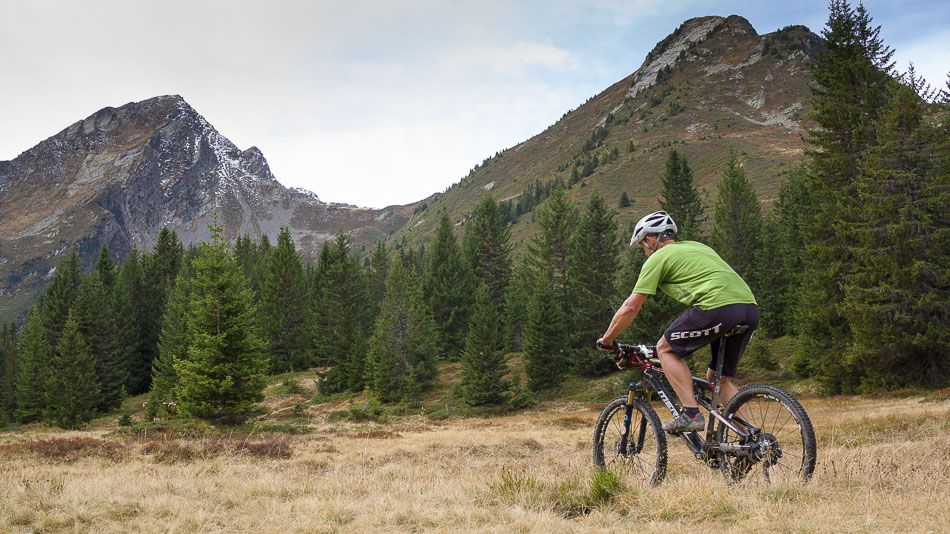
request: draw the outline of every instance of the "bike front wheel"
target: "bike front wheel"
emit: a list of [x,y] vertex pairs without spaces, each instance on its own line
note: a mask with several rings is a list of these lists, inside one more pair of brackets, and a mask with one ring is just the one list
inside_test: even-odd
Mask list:
[[816,461],[816,441],[813,428],[805,410],[793,396],[780,388],[769,385],[750,385],[739,391],[730,401],[723,412],[724,417],[743,430],[752,434],[746,439],[720,423],[717,433],[718,441],[731,450],[723,452],[720,464],[723,474],[732,481],[755,480],[770,483],[784,483],[809,480],[814,470]]
[[[596,424],[593,439],[593,458],[595,465],[604,468],[615,468],[627,475],[632,475],[646,480],[652,485],[658,484],[665,478],[667,462],[667,446],[665,433],[662,429],[660,420],[653,408],[643,400],[638,399],[631,405],[627,404],[628,397],[623,395],[608,403],[601,413]],[[624,422],[629,408],[630,417],[629,426]]]

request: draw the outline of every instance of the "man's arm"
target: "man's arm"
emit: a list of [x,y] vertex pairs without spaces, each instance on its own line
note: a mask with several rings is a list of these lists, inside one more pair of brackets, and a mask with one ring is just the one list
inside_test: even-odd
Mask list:
[[623,330],[631,324],[639,312],[648,295],[634,292],[625,301],[615,314],[606,332],[600,340],[604,345],[613,345],[616,338]]

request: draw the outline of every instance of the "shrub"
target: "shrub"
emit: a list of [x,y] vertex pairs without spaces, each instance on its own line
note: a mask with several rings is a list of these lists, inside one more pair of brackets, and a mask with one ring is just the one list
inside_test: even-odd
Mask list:
[[0,453],[17,454],[32,454],[49,460],[70,463],[80,459],[92,457],[118,461],[126,457],[127,453],[126,449],[119,443],[91,438],[84,438],[78,437],[66,439],[58,438],[0,446]]

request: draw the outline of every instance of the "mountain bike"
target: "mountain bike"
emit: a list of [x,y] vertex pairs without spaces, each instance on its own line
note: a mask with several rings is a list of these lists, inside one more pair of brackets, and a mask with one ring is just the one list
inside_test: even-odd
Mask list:
[[[710,415],[704,437],[698,430],[670,435],[682,439],[695,458],[722,472],[732,482],[757,480],[771,483],[809,479],[814,471],[816,460],[816,439],[809,417],[799,402],[790,393],[771,385],[757,384],[744,387],[723,407],[718,403],[726,343],[731,336],[745,332],[749,325],[738,325],[722,336],[714,382],[692,377],[695,398],[699,406]],[[617,468],[647,479],[651,485],[658,485],[665,478],[667,465],[667,437],[656,412],[650,403],[655,392],[675,419],[681,412],[670,387],[662,377],[663,371],[654,346],[617,344],[611,354],[624,368],[642,368],[642,380],[630,383],[628,393],[609,402],[602,411],[596,423],[593,440],[593,458],[595,465],[605,468]]]

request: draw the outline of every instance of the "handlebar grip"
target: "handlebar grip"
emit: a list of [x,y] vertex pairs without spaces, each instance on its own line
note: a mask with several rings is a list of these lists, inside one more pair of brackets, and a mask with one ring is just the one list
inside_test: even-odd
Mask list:
[[599,340],[597,340],[596,345],[598,349],[604,350],[617,351],[619,348],[616,342],[616,341],[611,345],[606,345]]

